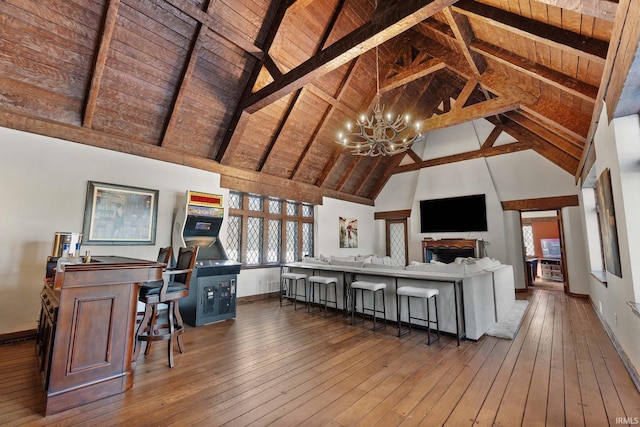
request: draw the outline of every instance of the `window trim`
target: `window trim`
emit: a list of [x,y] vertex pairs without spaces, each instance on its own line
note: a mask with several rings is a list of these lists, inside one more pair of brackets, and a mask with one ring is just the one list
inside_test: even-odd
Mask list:
[[[315,225],[315,221],[313,205],[307,203],[290,200],[280,199],[269,196],[265,196],[252,193],[250,194],[232,190],[229,194],[238,194],[242,199],[240,205],[241,209],[229,208],[229,216],[238,216],[241,218],[240,231],[240,261],[243,269],[249,269],[275,267],[280,266],[286,258],[287,221],[293,221],[297,222],[298,235],[297,242],[297,259],[302,259],[304,251],[303,244],[303,224],[310,223],[313,231]],[[249,217],[258,217],[263,219],[262,236],[262,246],[259,264],[246,264],[248,221]],[[281,220],[281,229],[279,255],[279,261],[269,263],[265,261],[267,257],[269,240],[269,228],[268,226],[269,220]],[[257,211],[249,210],[248,205],[248,200],[249,196],[262,198],[262,211]],[[287,203],[294,203],[298,205],[297,215],[293,216],[287,214]],[[271,213],[269,207],[272,202],[281,203],[280,214]],[[305,205],[311,206],[311,217],[303,216]],[[316,237],[312,235],[311,248],[313,252],[313,238]]]

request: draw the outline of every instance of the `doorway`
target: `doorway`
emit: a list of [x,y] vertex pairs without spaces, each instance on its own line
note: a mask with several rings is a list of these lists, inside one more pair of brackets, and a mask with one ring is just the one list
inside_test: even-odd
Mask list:
[[525,269],[527,278],[526,282],[528,287],[558,291],[564,291],[566,287],[566,270],[564,253],[560,213],[556,210],[550,211],[531,211],[521,212],[522,235]]

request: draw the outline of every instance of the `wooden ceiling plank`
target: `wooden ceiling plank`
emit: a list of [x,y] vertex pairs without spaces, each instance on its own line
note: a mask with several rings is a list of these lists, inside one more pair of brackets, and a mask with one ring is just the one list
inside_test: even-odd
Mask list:
[[572,0],[531,0],[540,3],[555,6],[560,8],[574,11],[578,13],[609,21],[614,21],[617,10],[618,2],[606,0],[582,0],[578,1]]
[[434,0],[424,6],[424,0],[406,0],[402,2],[396,2],[385,10],[385,14],[376,14],[370,22],[358,28],[285,74],[282,78],[268,85],[250,96],[243,106],[249,113],[253,113],[312,81],[334,70],[354,58],[396,36],[414,25],[455,2],[455,0]]
[[239,33],[233,28],[228,25],[224,22],[207,13],[185,0],[165,0],[170,4],[188,15],[192,18],[201,23],[218,36],[221,37],[240,48],[257,59],[261,60],[264,56],[264,51],[257,47],[249,41],[245,35]]
[[109,0],[106,7],[106,12],[101,31],[100,43],[94,63],[89,92],[85,101],[84,109],[83,122],[83,127],[91,128],[93,121],[102,79],[106,64],[106,62],[118,15],[120,0]]
[[378,157],[374,160],[374,164],[370,166],[364,176],[356,187],[355,192],[354,190],[353,194],[358,195],[362,189],[365,184],[370,180],[373,173],[378,166],[382,160],[382,156],[376,156]]
[[272,137],[268,145],[268,147],[259,163],[257,171],[261,172],[265,166],[274,147],[275,147],[276,143],[286,124],[289,117],[292,113],[297,103],[301,96],[303,89],[299,89],[299,90],[295,92],[286,109],[279,123],[277,128]]
[[462,90],[456,99],[454,104],[451,110],[461,110],[470,97],[477,86],[478,82],[472,79],[467,82]]
[[471,45],[471,49],[501,64],[514,69],[537,79],[541,80],[550,85],[593,104],[597,95],[598,88],[561,73],[538,64],[532,63],[512,53],[500,48],[481,41],[476,41]]
[[[262,68],[264,64],[264,60],[258,60],[255,64],[245,86],[243,93],[234,111],[225,135],[215,156],[215,160],[221,163],[227,162],[232,153],[227,151],[231,141],[234,141],[233,147],[237,147],[240,136],[243,132],[249,119],[249,113],[242,108],[243,103],[248,99],[259,76]],[[276,12],[265,39],[264,43],[262,47],[265,52],[269,52],[281,23],[286,13],[288,5],[287,0],[282,0],[279,2],[276,0],[272,6],[276,8]],[[241,129],[237,129],[239,125],[243,125]]]
[[358,113],[353,110],[340,101],[336,98],[328,94],[324,91],[313,84],[308,84],[305,88],[311,93],[321,99],[325,102],[333,107],[337,110],[342,112],[349,116],[358,117]]
[[471,0],[460,0],[453,5],[454,10],[471,18],[480,20],[490,26],[496,26],[534,41],[546,44],[563,51],[587,58],[598,63],[604,63],[607,53],[608,43],[558,28],[552,25],[525,18],[516,14]]

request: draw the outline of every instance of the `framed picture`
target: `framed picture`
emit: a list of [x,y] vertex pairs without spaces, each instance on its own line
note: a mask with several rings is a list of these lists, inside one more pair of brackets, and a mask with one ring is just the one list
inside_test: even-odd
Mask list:
[[155,241],[158,201],[158,190],[154,190],[111,184],[89,181],[87,192],[83,232],[83,244],[98,245],[154,245]]
[[598,215],[603,247],[605,265],[607,270],[618,277],[622,277],[618,238],[612,187],[610,171],[607,167],[600,175],[597,180],[596,187],[596,204],[598,211]]
[[339,217],[339,236],[340,248],[358,248],[358,232],[357,228],[358,226],[357,219],[341,217]]

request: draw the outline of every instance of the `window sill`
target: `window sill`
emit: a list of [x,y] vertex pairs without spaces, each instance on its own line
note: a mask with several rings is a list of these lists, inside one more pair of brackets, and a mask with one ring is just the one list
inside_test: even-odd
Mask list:
[[607,286],[607,279],[606,272],[601,270],[591,270],[590,273],[596,279],[605,286]]
[[627,303],[630,307],[632,311],[636,316],[640,317],[640,303],[637,303],[632,301],[628,301]]

